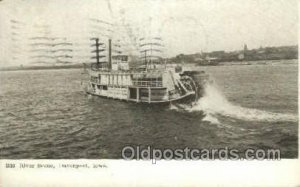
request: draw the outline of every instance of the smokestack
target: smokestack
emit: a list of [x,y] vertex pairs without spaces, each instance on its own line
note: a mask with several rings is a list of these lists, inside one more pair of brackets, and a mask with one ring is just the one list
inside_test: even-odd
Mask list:
[[112,51],[111,46],[112,41],[110,38],[108,42],[110,42],[107,44],[109,44],[108,48],[109,47],[108,62],[108,69],[110,69],[111,71],[112,67],[112,53],[111,49]]
[[96,38],[96,59],[98,67],[99,67],[99,62],[100,64],[99,57],[99,38]]

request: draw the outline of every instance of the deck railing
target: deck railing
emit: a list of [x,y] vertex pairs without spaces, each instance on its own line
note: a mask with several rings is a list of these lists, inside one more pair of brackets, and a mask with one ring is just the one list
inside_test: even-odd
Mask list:
[[135,86],[146,87],[162,87],[162,81],[133,81],[133,85]]

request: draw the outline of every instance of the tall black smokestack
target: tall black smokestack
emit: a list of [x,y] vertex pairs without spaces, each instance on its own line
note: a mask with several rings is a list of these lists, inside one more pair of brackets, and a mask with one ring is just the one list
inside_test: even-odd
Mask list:
[[99,38],[94,39],[96,40],[96,59],[98,67],[99,67],[100,60],[99,59]]
[[109,47],[108,45],[109,49],[108,60],[108,69],[110,69],[111,71],[112,67],[112,53],[111,49],[112,51],[111,47],[111,43],[112,43],[111,39],[109,39]]

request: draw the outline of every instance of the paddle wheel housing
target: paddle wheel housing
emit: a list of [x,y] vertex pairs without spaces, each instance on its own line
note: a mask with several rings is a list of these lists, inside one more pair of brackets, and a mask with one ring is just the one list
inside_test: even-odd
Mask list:
[[209,80],[209,76],[203,71],[185,71],[179,75],[182,77],[180,78],[181,82],[185,85],[186,88],[190,90],[195,91],[195,99],[196,101],[204,95],[205,87]]

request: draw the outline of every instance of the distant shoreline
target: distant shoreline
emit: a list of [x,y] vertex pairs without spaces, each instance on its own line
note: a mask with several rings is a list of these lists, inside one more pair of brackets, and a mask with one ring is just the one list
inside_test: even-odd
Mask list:
[[[18,66],[12,67],[4,67],[0,68],[0,71],[13,71],[32,70],[47,70],[66,69],[83,69],[85,65],[81,64],[75,64],[77,65],[73,65],[55,66],[28,66],[22,67]],[[265,60],[245,61],[239,61],[225,62],[221,62],[217,64],[213,65],[206,65],[194,63],[186,63],[186,65],[191,64],[193,64],[197,66],[223,66],[242,65],[267,65],[273,62],[274,63],[280,63],[280,61],[298,61],[298,59],[284,59],[280,60]],[[173,63],[176,64],[181,64],[179,63]],[[285,64],[287,63],[282,63]]]
[[63,69],[82,69],[84,67],[83,64],[75,64],[77,65],[72,65],[56,66],[27,66],[23,67],[19,66],[15,67],[17,66],[11,67],[4,67],[0,68],[0,71],[13,71],[30,70],[46,70],[50,69],[48,70]]
[[[291,63],[286,63],[288,61],[297,61],[298,63],[298,59],[282,59],[280,60],[263,60],[247,61],[239,61],[225,62],[221,62],[217,65],[219,66],[223,66],[240,65],[264,65],[275,64],[273,63],[278,64],[289,64]],[[285,61],[285,63],[280,63],[282,62],[280,61]]]

